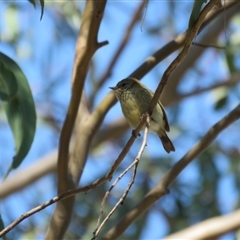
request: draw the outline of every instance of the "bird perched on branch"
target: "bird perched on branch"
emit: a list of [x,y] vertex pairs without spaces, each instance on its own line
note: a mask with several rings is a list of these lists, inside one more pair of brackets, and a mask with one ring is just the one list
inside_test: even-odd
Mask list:
[[[124,79],[117,83],[116,87],[110,87],[114,92],[121,105],[122,111],[128,123],[132,128],[136,128],[142,116],[142,115],[146,113],[149,107],[154,94],[148,88],[135,78],[131,77]],[[171,141],[167,136],[166,131],[169,132],[170,130],[166,113],[159,100],[152,113],[151,118],[149,130],[156,133],[159,137],[166,152],[170,153],[172,151],[176,151]]]

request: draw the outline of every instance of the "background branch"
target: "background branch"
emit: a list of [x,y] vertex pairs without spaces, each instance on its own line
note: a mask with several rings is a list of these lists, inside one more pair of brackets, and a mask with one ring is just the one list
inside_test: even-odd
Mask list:
[[197,224],[176,233],[169,235],[163,239],[166,239],[164,240],[171,239],[197,239],[201,240],[206,239],[216,239],[225,234],[232,231],[236,230],[240,228],[240,210],[238,210],[234,212],[223,216],[214,217]]

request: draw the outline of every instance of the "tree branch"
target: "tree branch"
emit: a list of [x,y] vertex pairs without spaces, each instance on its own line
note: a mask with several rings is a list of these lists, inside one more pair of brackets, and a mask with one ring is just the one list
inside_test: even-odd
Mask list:
[[178,102],[186,98],[190,97],[207,92],[221,87],[230,87],[235,85],[240,82],[240,73],[237,73],[231,76],[226,80],[221,82],[219,82],[208,87],[198,89],[194,90],[191,92],[182,94],[178,94],[174,100],[174,102]]
[[169,66],[164,73],[160,83],[159,84],[156,90],[150,105],[149,108],[148,113],[151,115],[157,103],[164,88],[167,83],[169,78],[172,73],[179,65],[187,55],[192,43],[198,32],[207,15],[212,9],[215,6],[219,3],[219,0],[211,0],[210,2],[206,4],[206,5],[200,13],[197,20],[194,22],[190,29],[188,29],[185,43],[183,48],[181,52],[180,53]]
[[[60,137],[58,161],[58,165],[57,169],[58,175],[58,193],[64,192],[70,189],[75,188],[77,176],[73,176],[72,170],[69,166],[69,160],[68,162],[70,140],[77,115],[80,102],[82,95],[85,79],[90,61],[93,55],[98,48],[108,43],[106,42],[98,43],[98,32],[107,0],[97,1],[87,0],[85,8],[82,18],[82,22],[77,41],[75,59],[72,77],[72,95]],[[70,198],[63,202],[59,202],[56,207],[54,212],[46,235],[46,239],[62,239],[69,224],[71,218],[71,214],[74,202],[74,198]]]
[[214,217],[194,225],[188,228],[178,232],[170,235],[164,238],[165,240],[178,239],[196,239],[200,240],[209,239],[216,239],[220,237],[222,235],[240,228],[240,210],[238,210],[234,212],[227,215],[223,216]]
[[190,163],[208,147],[214,140],[218,135],[222,131],[235,121],[240,118],[240,105],[239,105],[221,120],[212,127],[199,142],[176,163],[164,176],[157,184],[129,213],[125,215],[115,227],[108,231],[104,238],[105,239],[117,239],[133,222],[151,206],[162,197],[169,192],[168,188],[189,163]]

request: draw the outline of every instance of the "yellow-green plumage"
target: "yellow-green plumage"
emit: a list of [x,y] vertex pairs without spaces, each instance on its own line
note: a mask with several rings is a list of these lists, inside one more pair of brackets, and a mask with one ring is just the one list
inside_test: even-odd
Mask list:
[[[120,102],[123,113],[127,121],[132,128],[136,128],[139,122],[142,115],[147,112],[149,106],[154,94],[135,78],[127,78],[120,81],[115,87],[111,87],[114,91],[117,98]],[[166,113],[161,103],[159,101],[155,108],[151,117],[150,126],[150,131],[157,133],[161,140],[164,148],[168,153],[171,151],[176,151],[172,143],[168,137],[165,131],[170,131],[169,127]]]

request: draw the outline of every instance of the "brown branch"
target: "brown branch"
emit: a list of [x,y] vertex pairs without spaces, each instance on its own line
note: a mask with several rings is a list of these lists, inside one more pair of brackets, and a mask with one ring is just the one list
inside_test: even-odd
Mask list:
[[194,225],[188,228],[178,232],[170,235],[164,238],[165,240],[178,239],[196,239],[200,240],[209,239],[217,239],[224,234],[236,230],[240,228],[240,210],[235,211],[235,212],[228,214],[224,216],[220,216],[211,218]]
[[239,105],[234,109],[227,115],[212,127],[210,129],[201,140],[174,165],[164,176],[157,184],[133,209],[120,220],[120,222],[105,235],[104,239],[117,239],[133,222],[151,206],[162,197],[169,192],[168,188],[182,171],[186,168],[189,163],[190,163],[207,148],[222,131],[235,121],[240,118],[240,105]]
[[[123,203],[131,188],[134,183],[139,162],[144,150],[147,145],[147,139],[150,123],[150,119],[149,115],[148,115],[143,116],[143,117],[146,124],[144,134],[143,141],[139,151],[133,163],[132,163],[122,172],[114,182],[106,193],[102,201],[101,206],[100,212],[98,220],[96,229],[93,233],[93,238],[91,239],[95,239],[106,222],[110,219],[111,215],[115,212],[119,205]],[[109,213],[105,218],[101,224],[100,225],[101,218],[103,214],[105,202],[111,191],[122,178],[132,167],[134,167],[131,180],[130,181],[127,187],[122,196]]]
[[144,1],[141,1],[132,18],[125,31],[123,31],[125,34],[122,38],[119,45],[108,66],[108,67],[100,78],[96,83],[90,97],[89,98],[89,106],[91,107],[93,104],[94,99],[97,92],[102,86],[110,75],[114,66],[122,53],[124,49],[127,45],[131,36],[132,31],[134,27],[138,21],[141,15],[141,13],[144,7],[145,3]]
[[[90,61],[93,55],[98,48],[107,44],[107,42],[98,43],[98,32],[107,0],[97,1],[87,0],[82,19],[82,21],[76,45],[76,52],[72,77],[72,94],[70,102],[60,137],[58,161],[57,171],[58,175],[58,193],[64,192],[75,187],[77,178],[75,173],[73,174],[73,169],[69,163],[68,159],[69,155],[69,148],[70,140],[74,127],[83,90],[85,79]],[[46,239],[62,239],[69,224],[71,218],[71,214],[74,202],[74,198],[71,198],[63,202],[58,203],[52,216],[48,230],[46,234]]]
[[207,92],[221,87],[230,87],[235,85],[240,82],[240,73],[237,73],[231,76],[226,80],[225,81],[214,84],[211,86],[199,89],[194,90],[191,92],[183,94],[178,94],[180,95],[176,96],[173,103],[181,101],[183,99],[190,97]]
[[148,110],[150,117],[156,105],[159,100],[161,94],[169,78],[172,73],[183,60],[186,57],[191,46],[193,41],[197,34],[208,13],[211,11],[214,6],[219,3],[219,0],[211,0],[203,9],[199,15],[198,18],[193,24],[190,29],[188,29],[186,40],[184,44],[184,46],[181,52],[180,53],[169,66],[164,73],[160,83],[159,84],[156,90]]
[[0,199],[2,199],[13,193],[18,191],[32,183],[44,175],[55,172],[56,171],[57,159],[57,150],[54,150],[49,154],[41,158],[35,163],[27,167],[22,170],[16,172],[14,175],[7,178],[0,184]]
[[199,47],[208,48],[212,48],[224,50],[227,48],[224,46],[219,46],[211,44],[206,44],[195,42],[192,43],[192,44]]
[[101,16],[100,16],[103,12],[105,7],[106,1],[102,1],[97,4],[92,1],[87,1],[85,9],[83,14],[81,27],[79,33],[76,48],[76,53],[74,65],[73,70],[72,81],[73,85],[72,90],[72,94],[66,117],[60,137],[59,149],[58,164],[58,176],[62,176],[59,178],[58,193],[63,192],[69,189],[68,162],[69,146],[72,133],[79,106],[85,79],[89,63],[93,55],[98,48],[104,44],[97,43],[98,30],[100,26],[101,20]]

